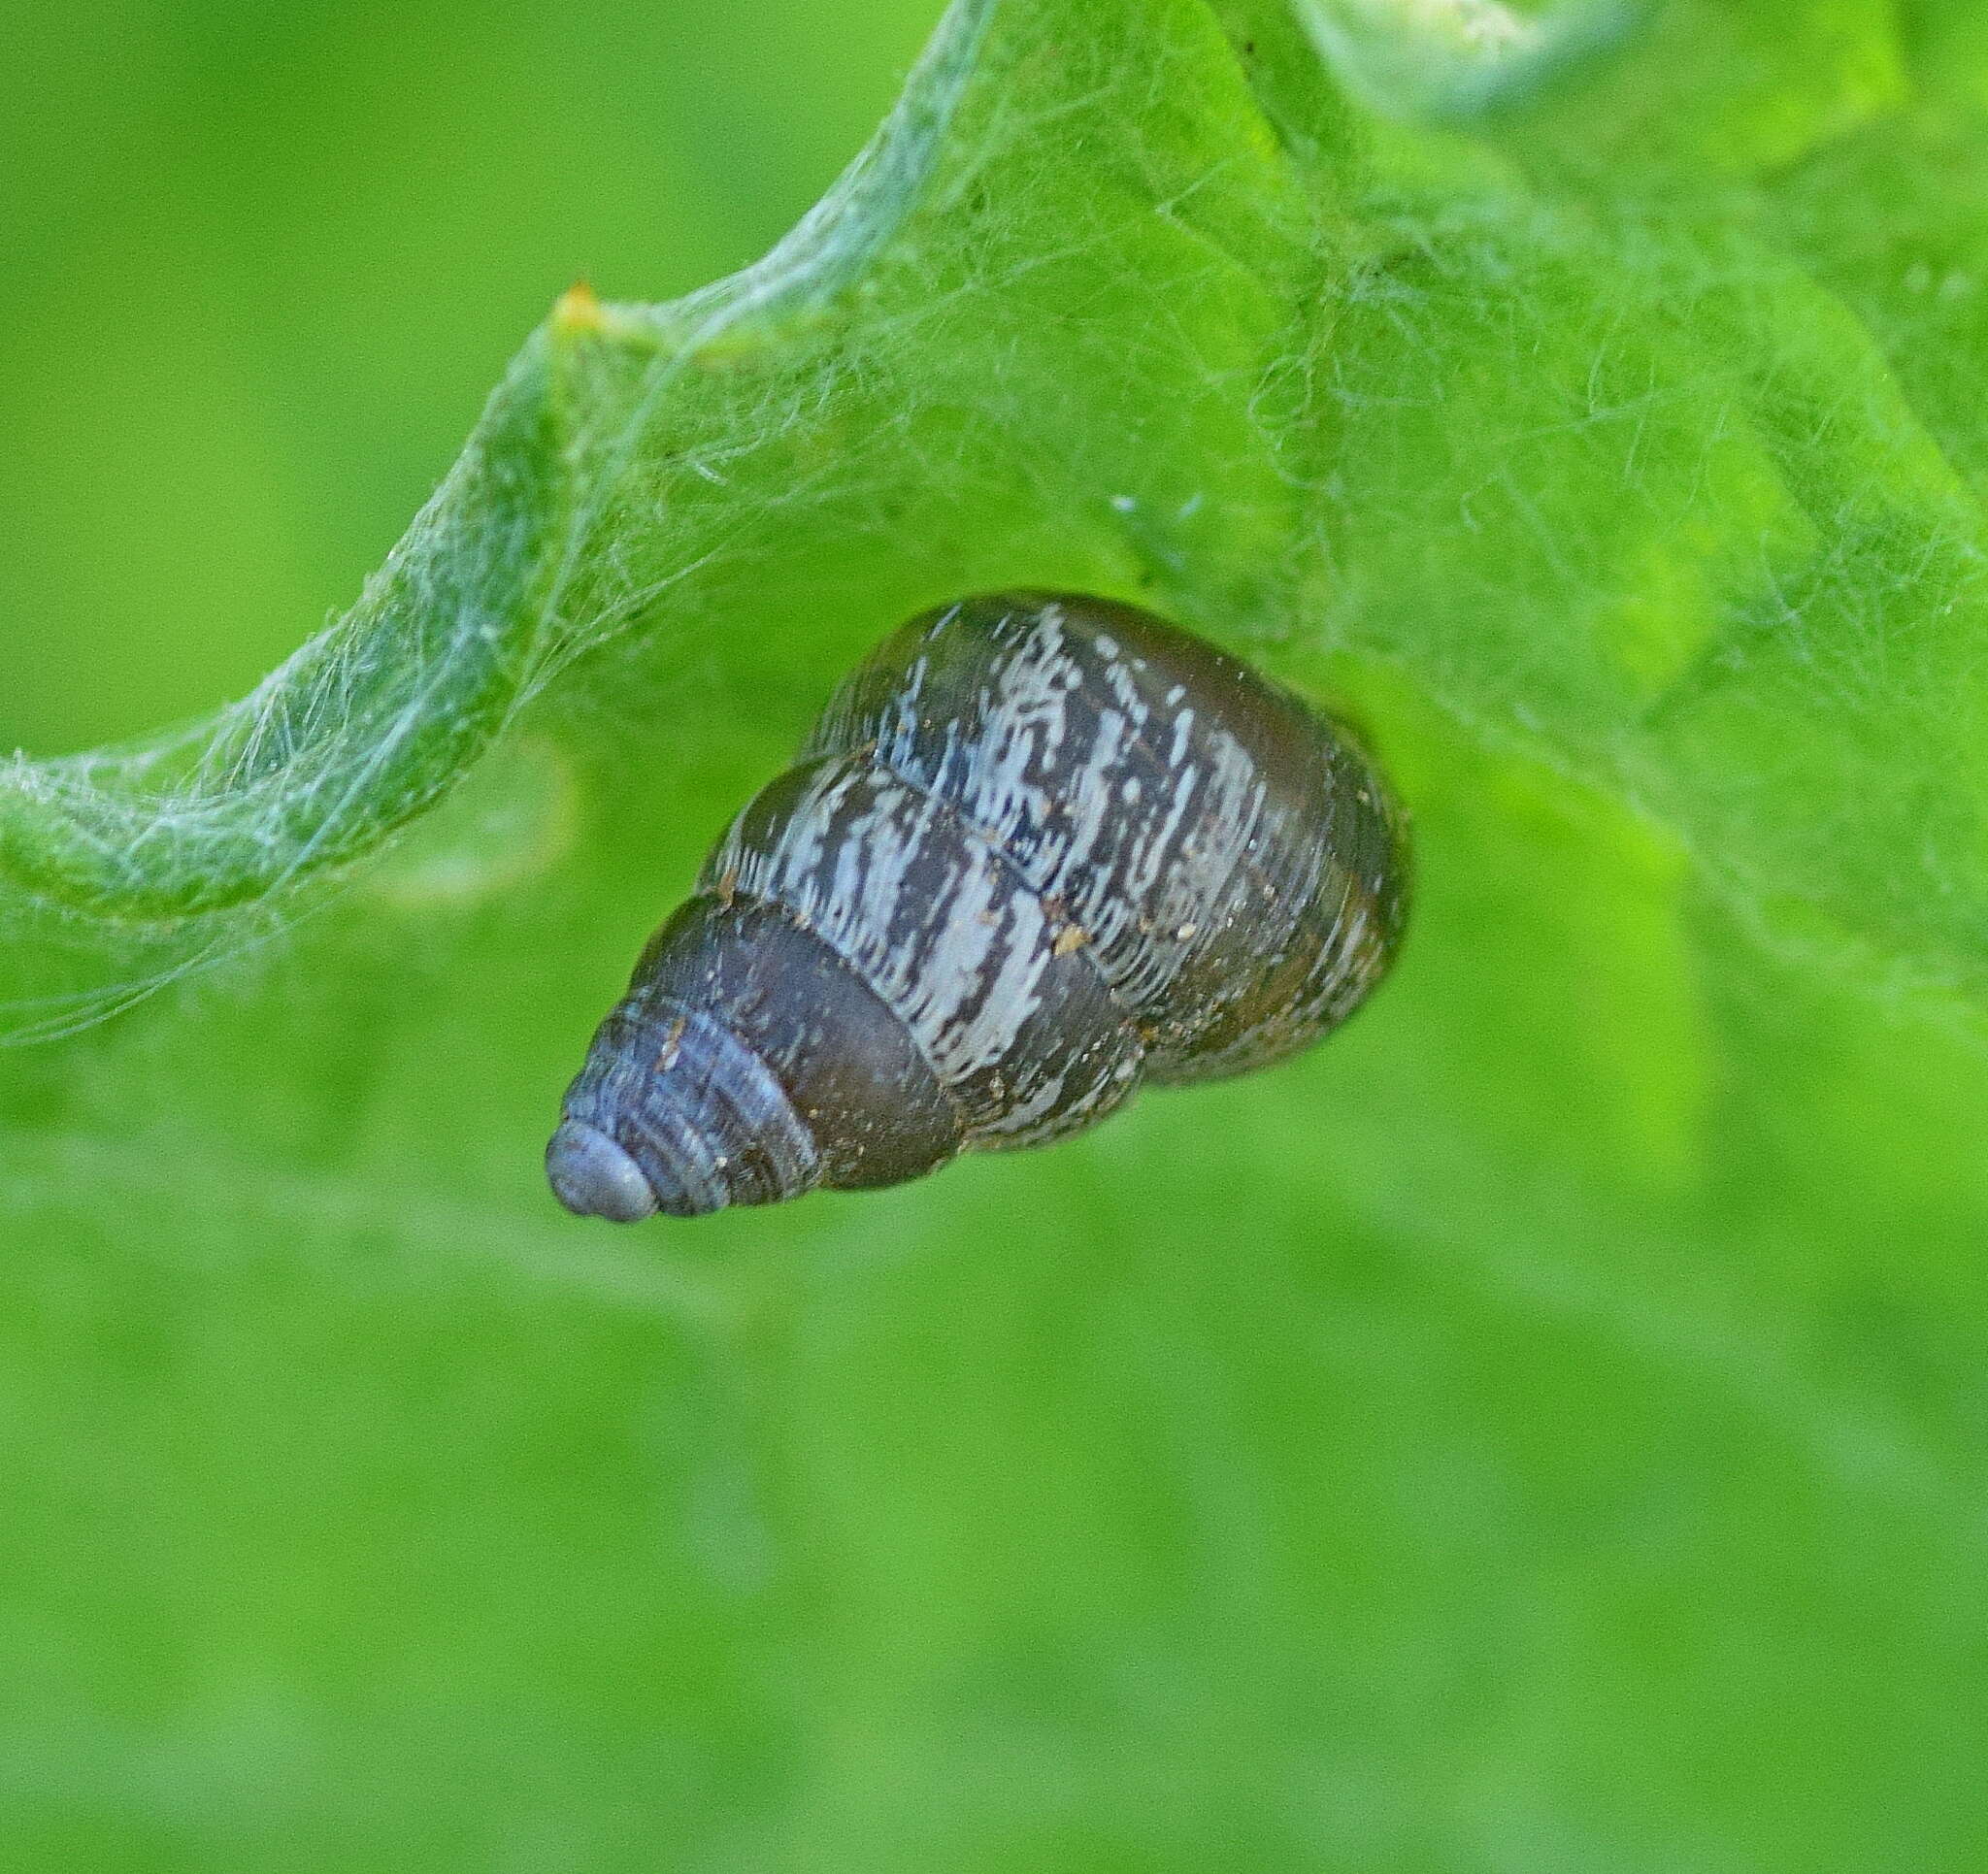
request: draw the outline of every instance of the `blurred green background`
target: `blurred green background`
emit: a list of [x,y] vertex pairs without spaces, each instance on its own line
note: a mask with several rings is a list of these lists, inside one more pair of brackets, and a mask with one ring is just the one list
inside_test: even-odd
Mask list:
[[621,298],[668,299],[754,259],[812,203],[877,126],[939,15],[942,0],[728,0],[583,5],[244,5],[100,0],[50,9],[8,2],[0,11],[0,609],[8,668],[0,684],[0,747],[54,754],[142,733],[238,696],[352,598],[450,463],[500,372],[556,293],[580,276]]

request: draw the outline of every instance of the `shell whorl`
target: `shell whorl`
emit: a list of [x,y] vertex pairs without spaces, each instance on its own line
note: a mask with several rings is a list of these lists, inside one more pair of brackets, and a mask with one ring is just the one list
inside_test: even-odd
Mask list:
[[1406,895],[1399,820],[1372,768],[1332,724],[1237,661],[1134,608],[1094,599],[1024,592],[968,601],[911,620],[840,687],[794,764],[748,803],[705,865],[697,895],[656,937],[569,1094],[547,1167],[568,1207],[624,1219],[642,1209],[643,1180],[663,1211],[679,1215],[916,1176],[963,1150],[1042,1144],[1098,1122],[1147,1080],[1180,1083],[1243,1071],[1294,1053],[1345,1017],[1384,970],[1400,935]]

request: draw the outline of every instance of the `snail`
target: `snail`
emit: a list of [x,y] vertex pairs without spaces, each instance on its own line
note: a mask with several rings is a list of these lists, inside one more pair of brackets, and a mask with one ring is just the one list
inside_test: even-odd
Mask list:
[[1370,762],[1338,726],[1237,660],[1141,608],[1086,596],[1015,591],[953,604],[911,619],[843,681],[794,763],[746,805],[704,866],[695,894],[656,933],[568,1092],[546,1160],[554,1194],[572,1211],[624,1222],[781,1200],[812,1190],[881,1187],[926,1174],[964,1151],[1020,1148],[1070,1136],[1122,1106],[1143,1082],[1175,1086],[1247,1071],[1293,1054],[1342,1022],[1387,970],[1404,925],[1407,871],[1402,821]]

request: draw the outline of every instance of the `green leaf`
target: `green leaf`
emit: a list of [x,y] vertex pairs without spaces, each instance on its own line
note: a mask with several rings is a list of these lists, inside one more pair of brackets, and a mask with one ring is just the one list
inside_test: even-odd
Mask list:
[[[0,1805],[38,1867],[929,1869],[1968,1870],[1987,1854],[1988,1349],[1978,1274],[1988,1214],[1988,25],[1958,0],[1505,6],[1464,0],[964,0],[869,154],[764,263],[662,308],[564,299],[503,381],[457,468],[351,611],[232,710],[148,746],[0,770],[0,985],[16,1039],[0,1082],[1,1406],[15,1458],[0,1596]],[[588,1031],[729,812],[781,763],[842,669],[920,605],[1016,582],[1144,600],[1360,718],[1415,813],[1419,901],[1400,971],[1346,1036],[1287,1070],[1165,1097],[1055,1152],[970,1163],[904,1190],[611,1236],[553,1209],[537,1152]]]

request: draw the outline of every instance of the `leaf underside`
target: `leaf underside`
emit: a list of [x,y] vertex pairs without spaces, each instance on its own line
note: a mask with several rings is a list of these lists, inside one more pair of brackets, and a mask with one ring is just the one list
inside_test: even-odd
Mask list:
[[[562,301],[501,384],[455,471],[348,614],[222,717],[138,749],[0,768],[0,1002],[16,1050],[0,1058],[0,1407],[17,1456],[0,1597],[0,1819],[50,1867],[1650,1870],[1968,1869],[1988,1850],[1985,1217],[1988,1213],[1988,23],[1960,0],[1504,6],[1462,0],[962,0],[876,144],[790,240],[751,271],[667,307]],[[1015,583],[1090,589],[1149,603],[1359,720],[1414,814],[1417,907],[1399,972],[1342,1038],[1290,1069],[1139,1108],[1054,1153],[977,1161],[902,1191],[611,1236],[551,1208],[537,1152],[589,1030],[729,812],[780,765],[842,669],[918,607]]]

